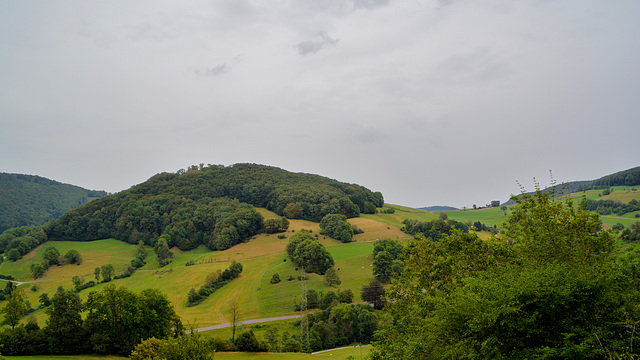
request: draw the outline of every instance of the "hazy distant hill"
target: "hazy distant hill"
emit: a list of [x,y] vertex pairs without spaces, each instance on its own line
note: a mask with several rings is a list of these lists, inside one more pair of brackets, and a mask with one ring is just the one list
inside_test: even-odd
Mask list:
[[85,241],[110,238],[136,243],[141,240],[148,245],[153,245],[163,236],[170,246],[177,246],[183,250],[189,250],[203,244],[213,250],[223,250],[248,239],[263,230],[263,218],[252,206],[265,208],[290,219],[303,219],[318,222],[327,214],[342,214],[350,218],[357,217],[362,213],[374,214],[377,207],[383,207],[384,201],[381,193],[371,191],[359,185],[344,183],[317,175],[289,172],[279,168],[253,164],[238,164],[226,167],[221,165],[195,166],[173,173],[162,173],[154,176],[147,181],[122,192],[96,200],[67,213],[59,219],[46,225],[45,230],[50,240],[64,240]]
[[41,225],[51,220],[58,218],[67,211],[87,203],[91,198],[102,197],[108,194],[104,191],[89,190],[76,186],[62,183],[38,176],[18,174],[0,173],[0,233],[9,228],[27,226]]
[[[564,183],[557,187],[565,193],[570,193],[579,192],[585,190],[606,189],[612,186],[640,186],[640,166],[604,176],[595,180],[585,181],[575,181]],[[502,205],[511,205],[515,203],[514,201],[510,200],[507,202]]]
[[448,206],[431,206],[427,207],[423,207],[418,209],[429,211],[431,212],[436,211],[448,211],[459,210],[459,209],[454,207]]

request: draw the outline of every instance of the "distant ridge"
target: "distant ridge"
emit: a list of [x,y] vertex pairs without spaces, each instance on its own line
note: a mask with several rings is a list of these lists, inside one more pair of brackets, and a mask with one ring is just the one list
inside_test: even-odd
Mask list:
[[73,185],[62,183],[39,176],[22,174],[0,173],[0,233],[9,228],[27,226],[37,226],[58,218],[67,211],[87,203],[90,199],[107,196],[107,192],[86,189]]
[[431,206],[427,207],[423,207],[418,209],[429,211],[431,212],[436,211],[448,211],[459,210],[459,209],[454,207],[448,206]]

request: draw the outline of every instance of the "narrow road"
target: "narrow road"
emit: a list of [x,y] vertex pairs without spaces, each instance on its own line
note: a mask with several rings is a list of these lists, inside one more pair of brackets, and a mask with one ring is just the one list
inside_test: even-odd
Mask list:
[[[268,318],[256,319],[250,320],[240,321],[235,325],[243,325],[261,323],[267,322],[284,320],[300,318],[302,315],[291,315],[289,316],[283,316]],[[225,323],[227,324],[222,324],[209,326],[196,329],[194,330],[197,332],[212,330],[225,328],[233,326],[233,323]]]

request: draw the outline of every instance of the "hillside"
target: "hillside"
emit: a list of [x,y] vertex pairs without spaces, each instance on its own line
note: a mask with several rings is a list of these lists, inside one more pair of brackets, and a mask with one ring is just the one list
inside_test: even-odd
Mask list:
[[88,190],[74,185],[65,184],[38,176],[18,174],[0,173],[0,233],[7,229],[16,227],[41,225],[51,220],[59,218],[63,213],[86,203],[93,198],[98,198],[108,195],[103,191]]
[[[614,186],[626,186],[630,187],[635,186],[640,186],[640,166],[637,167],[603,176],[597,179],[593,180],[574,181],[563,183],[557,186],[563,194],[568,194],[591,190],[607,189]],[[514,205],[516,201],[510,200],[502,205]],[[545,191],[550,190],[547,187]]]
[[265,208],[289,219],[298,219],[319,222],[325,214],[341,214],[349,218],[357,217],[362,213],[376,213],[376,207],[383,207],[384,200],[381,193],[371,191],[359,185],[344,183],[317,175],[289,172],[280,168],[251,164],[238,164],[226,167],[221,165],[195,166],[173,173],[162,173],[154,176],[147,181],[122,192],[97,200],[66,213],[61,218],[46,225],[45,230],[49,240],[59,241],[63,240],[84,241],[113,238],[135,244],[141,241],[152,246],[163,236],[170,247],[176,246],[182,250],[194,249],[202,244],[213,250],[223,250],[247,240],[263,230],[263,218],[254,207]]

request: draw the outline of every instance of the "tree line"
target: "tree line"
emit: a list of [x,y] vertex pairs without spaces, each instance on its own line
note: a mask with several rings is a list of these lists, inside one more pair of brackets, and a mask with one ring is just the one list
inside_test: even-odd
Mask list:
[[[166,296],[156,289],[147,289],[138,294],[131,291],[124,287],[118,288],[110,284],[98,292],[92,291],[84,303],[76,292],[59,288],[44,310],[49,316],[43,329],[33,320],[28,320],[27,324],[18,324],[28,307],[22,289],[14,290],[2,310],[4,322],[11,326],[0,331],[0,342],[4,355],[33,355],[56,354],[67,355],[91,353],[129,355],[141,340],[151,338],[164,339],[184,335],[184,328],[171,303]],[[86,312],[85,319],[81,317]]]

